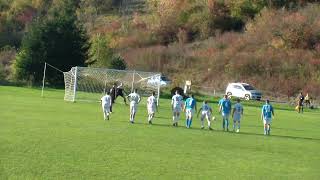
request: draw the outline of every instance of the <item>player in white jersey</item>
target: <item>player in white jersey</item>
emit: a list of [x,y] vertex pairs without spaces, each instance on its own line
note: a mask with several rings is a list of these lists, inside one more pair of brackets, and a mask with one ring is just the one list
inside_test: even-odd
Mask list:
[[182,110],[183,104],[183,98],[180,94],[178,90],[175,93],[175,94],[172,98],[171,104],[173,113],[173,126],[178,126],[178,122],[180,117],[180,114]]
[[141,100],[140,96],[141,95],[137,94],[137,89],[135,89],[134,92],[128,95],[128,98],[130,102],[130,123],[132,123],[133,125],[135,117],[137,111],[137,107]]
[[148,119],[148,123],[151,124],[152,124],[152,120],[157,109],[157,100],[155,96],[155,92],[152,92],[152,94],[149,98],[148,96],[147,103]]
[[[243,114],[243,107],[240,102],[240,99],[237,99],[237,103],[234,105],[232,113],[233,121],[233,131],[240,132],[240,121]],[[236,125],[238,122],[238,126],[236,130]]]
[[212,108],[208,105],[207,101],[204,101],[202,107],[200,108],[198,113],[197,115],[198,117],[201,111],[201,129],[204,129],[204,120],[206,117],[207,121],[209,130],[212,130],[211,125],[211,120]]
[[104,120],[109,120],[110,109],[112,105],[111,97],[109,91],[107,91],[106,95],[101,98],[101,102],[104,118]]

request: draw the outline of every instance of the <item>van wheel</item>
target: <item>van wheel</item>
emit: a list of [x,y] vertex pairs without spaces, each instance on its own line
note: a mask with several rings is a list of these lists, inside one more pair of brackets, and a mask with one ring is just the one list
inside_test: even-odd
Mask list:
[[244,100],[250,100],[250,95],[246,94],[244,98],[246,99]]
[[232,95],[232,93],[231,92],[227,92],[227,95],[230,99]]

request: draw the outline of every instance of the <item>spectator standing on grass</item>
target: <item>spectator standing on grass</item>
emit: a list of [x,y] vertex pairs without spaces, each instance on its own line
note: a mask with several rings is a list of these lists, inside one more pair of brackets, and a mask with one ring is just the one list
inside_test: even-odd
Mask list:
[[300,92],[300,94],[298,98],[298,113],[303,113],[303,105],[305,97],[304,97],[302,92]]

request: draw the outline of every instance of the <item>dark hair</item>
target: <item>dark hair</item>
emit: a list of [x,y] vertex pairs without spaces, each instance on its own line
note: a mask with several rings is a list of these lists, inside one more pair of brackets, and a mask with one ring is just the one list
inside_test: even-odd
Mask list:
[[109,95],[110,93],[110,91],[107,91],[106,94]]
[[178,90],[174,91],[178,94],[180,94],[180,92]]
[[155,91],[154,92],[153,90],[152,95],[155,95]]
[[268,103],[269,105],[270,102],[268,98],[266,101],[266,103]]
[[240,98],[239,99],[238,97],[237,102],[240,102]]

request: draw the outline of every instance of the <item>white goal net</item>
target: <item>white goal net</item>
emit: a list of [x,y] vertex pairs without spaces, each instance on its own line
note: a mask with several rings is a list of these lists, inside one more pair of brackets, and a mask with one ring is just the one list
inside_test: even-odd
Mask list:
[[159,100],[160,88],[160,82],[161,74],[152,72],[133,71],[127,70],[119,70],[99,68],[81,67],[74,67],[68,72],[64,72],[65,92],[64,100],[69,101],[100,101],[100,98],[104,95],[107,90],[108,92],[114,83],[118,85],[122,82],[125,95],[127,95],[133,91],[133,89],[138,89],[138,93],[142,96],[150,96],[153,91],[156,93],[156,96]]

